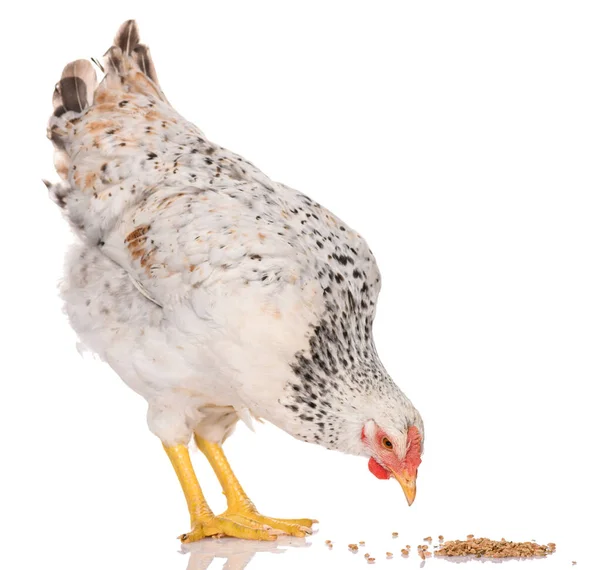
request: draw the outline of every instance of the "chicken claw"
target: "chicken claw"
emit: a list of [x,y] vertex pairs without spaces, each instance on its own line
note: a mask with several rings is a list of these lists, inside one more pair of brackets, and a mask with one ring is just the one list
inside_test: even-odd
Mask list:
[[189,543],[197,541],[207,537],[221,537],[225,536],[229,537],[253,540],[260,540],[264,541],[275,540],[280,533],[264,526],[251,526],[220,516],[218,517],[214,516],[211,518],[200,519],[192,522],[192,530],[179,536],[182,543]]

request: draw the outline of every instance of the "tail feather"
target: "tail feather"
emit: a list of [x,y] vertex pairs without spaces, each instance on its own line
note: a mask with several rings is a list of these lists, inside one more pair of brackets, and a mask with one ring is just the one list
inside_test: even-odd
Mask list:
[[110,77],[110,72],[117,75],[122,75],[124,72],[123,59],[124,61],[122,50],[117,46],[113,45],[108,49],[103,58],[105,69],[106,67],[107,77]]
[[89,61],[81,59],[72,62],[66,65],[64,69],[60,80],[55,90],[53,100],[55,111],[61,106],[68,111],[74,111],[78,113],[83,111],[92,104],[94,92],[97,86],[97,79],[95,70]]
[[115,46],[119,47],[122,53],[127,55],[131,55],[134,49],[140,42],[139,30],[135,20],[126,20],[120,27],[115,37],[114,44]]
[[[160,87],[154,65],[151,57],[149,48],[145,45],[140,43],[139,29],[135,20],[127,20],[120,27],[115,37],[113,45],[108,49],[104,56],[104,62],[107,72],[108,84],[117,77],[123,77],[133,71],[134,79],[131,86],[134,90],[153,91],[162,101],[167,101]],[[142,80],[139,79],[139,71],[142,75]]]
[[140,43],[140,38],[139,29],[135,20],[126,20],[120,27],[115,37],[114,46],[120,49],[121,54],[131,56],[139,69],[149,78],[158,85],[158,80],[148,46]]
[[138,44],[133,50],[133,56],[138,66],[147,77],[149,77],[158,87],[158,79],[152,58],[151,58],[149,49],[146,45]]
[[54,163],[57,171],[61,178],[66,179],[70,162],[63,138],[65,133],[58,119],[67,112],[81,113],[92,104],[95,90],[97,86],[97,79],[95,71],[91,63],[86,60],[76,60],[66,65],[60,79],[55,87],[52,100],[54,109],[48,130],[48,135],[55,147]]
[[127,20],[120,27],[114,39],[114,43],[104,55],[104,66],[93,60],[105,75],[102,83],[98,86],[96,72],[90,61],[80,59],[66,65],[53,93],[53,112],[48,129],[48,136],[55,145],[55,167],[62,179],[67,179],[70,162],[67,143],[71,127],[87,109],[102,98],[106,101],[117,97],[123,91],[153,94],[163,101],[168,102],[159,85],[155,68],[148,47],[140,43],[140,36],[138,26],[134,20]]

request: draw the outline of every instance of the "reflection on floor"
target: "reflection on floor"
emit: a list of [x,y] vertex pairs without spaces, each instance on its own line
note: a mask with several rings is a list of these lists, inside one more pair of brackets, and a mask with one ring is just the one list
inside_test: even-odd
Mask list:
[[243,540],[231,538],[213,539],[207,539],[187,545],[182,545],[182,553],[189,553],[190,557],[187,570],[206,570],[215,558],[224,558],[223,570],[243,570],[258,552],[262,553],[283,554],[290,548],[305,548],[312,545],[305,538],[289,537],[280,537],[276,541],[270,542]]

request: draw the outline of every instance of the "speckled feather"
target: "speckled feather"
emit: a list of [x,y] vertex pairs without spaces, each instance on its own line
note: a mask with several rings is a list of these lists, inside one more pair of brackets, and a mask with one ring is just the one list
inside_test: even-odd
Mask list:
[[413,424],[423,431],[420,415],[387,374],[376,353],[371,333],[381,278],[375,260],[364,239],[329,211],[303,194],[271,180],[247,160],[215,144],[170,106],[159,85],[147,47],[140,45],[136,24],[126,21],[105,58],[106,75],[98,87],[86,61],[68,65],[54,96],[55,109],[48,132],[56,147],[57,169],[63,180],[49,189],[82,242],[69,253],[62,293],[69,319],[85,345],[106,360],[125,382],[149,402],[149,428],[167,444],[187,443],[193,431],[219,442],[230,434],[237,420],[252,416],[266,419],[298,438],[357,455],[366,453],[359,440],[362,427],[369,418],[402,434]]

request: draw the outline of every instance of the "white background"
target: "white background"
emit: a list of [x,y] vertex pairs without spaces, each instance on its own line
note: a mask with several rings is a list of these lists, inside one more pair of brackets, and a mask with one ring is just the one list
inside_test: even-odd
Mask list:
[[[581,1],[277,2],[139,2],[19,3],[1,17],[2,273],[2,381],[0,423],[0,568],[100,569],[198,570],[231,547],[248,552],[229,557],[229,568],[240,568],[255,548],[252,544],[204,542],[191,554],[181,554],[175,536],[187,530],[188,518],[180,490],[159,442],[146,430],[145,404],[102,363],[79,356],[56,291],[70,234],[55,205],[48,200],[41,178],[56,179],[45,131],[54,85],[68,60],[104,54],[121,20],[137,18],[169,100],[213,140],[247,157],[273,178],[306,192],[365,235],[378,259],[384,281],[376,325],[376,343],[385,366],[420,409],[426,424],[426,447],[415,504],[409,509],[396,482],[379,482],[368,472],[366,461],[299,442],[269,426],[259,426],[256,436],[241,426],[225,447],[247,492],[267,515],[319,517],[322,529],[301,548],[292,547],[278,556],[257,553],[246,568],[365,568],[366,560],[345,550],[348,543],[367,539],[367,549],[384,568],[418,568],[420,559],[399,560],[399,549],[428,535],[462,538],[468,533],[495,538],[557,542],[558,552],[550,559],[507,565],[531,568],[597,568],[600,563],[591,550],[598,528],[598,426],[600,311],[599,229],[600,71],[600,12],[598,3]],[[225,503],[200,454],[194,455],[200,478],[216,509]],[[449,562],[433,559],[426,568],[451,568]],[[327,538],[336,544],[331,552],[323,544]]]

